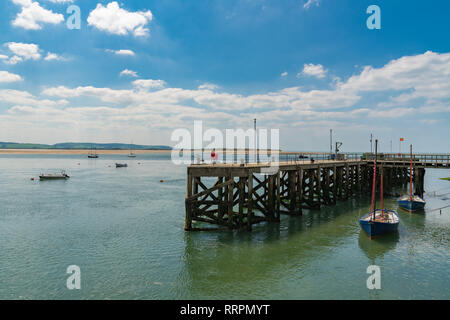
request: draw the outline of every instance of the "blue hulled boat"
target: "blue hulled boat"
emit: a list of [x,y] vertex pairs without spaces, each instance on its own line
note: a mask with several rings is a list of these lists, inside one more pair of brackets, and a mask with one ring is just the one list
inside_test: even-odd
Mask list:
[[410,212],[412,212],[425,209],[424,208],[426,203],[423,198],[417,195],[413,195],[413,165],[412,144],[410,147],[410,182],[410,193],[411,194],[400,197],[397,201],[399,206],[404,209]]
[[[377,175],[377,151],[378,139],[375,142],[375,156],[373,176],[372,192],[371,211],[367,214],[360,218],[359,221],[361,228],[368,234],[370,238],[387,233],[393,232],[397,231],[400,220],[398,215],[396,211],[384,209],[376,209],[376,199],[375,199]],[[380,192],[381,208],[383,208],[383,171],[381,168],[380,173],[381,171]]]
[[369,237],[373,238],[373,237],[387,233],[393,232],[397,231],[400,220],[396,211],[390,210],[383,210],[379,209],[374,212],[369,213],[358,220],[360,224],[362,229],[367,233]]
[[411,212],[412,212],[425,209],[424,208],[426,203],[423,198],[417,195],[415,195],[411,198],[410,196],[406,195],[397,200],[400,207]]

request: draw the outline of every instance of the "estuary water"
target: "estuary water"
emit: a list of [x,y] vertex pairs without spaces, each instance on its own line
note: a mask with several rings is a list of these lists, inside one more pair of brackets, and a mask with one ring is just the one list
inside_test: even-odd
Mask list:
[[[282,217],[281,223],[260,224],[251,232],[221,232],[187,233],[183,230],[185,213],[186,167],[173,165],[168,155],[152,154],[131,159],[118,155],[102,156],[95,161],[76,155],[0,155],[0,299],[399,299],[450,299],[450,238],[450,208],[440,211],[431,211],[450,204],[450,182],[438,178],[450,176],[450,170],[427,169],[425,179],[427,209],[425,213],[411,214],[399,210],[401,221],[398,233],[370,241],[360,229],[357,219],[370,210],[370,197],[347,201],[318,211],[305,211],[302,217]],[[72,264],[81,268],[81,290],[67,290],[67,268]],[[378,265],[381,271],[381,290],[368,290],[366,284],[369,265]],[[56,172],[64,168],[71,177],[68,181],[39,181],[38,176],[41,172]],[[395,199],[385,199],[386,208],[397,208]],[[115,162],[128,162],[128,168],[115,169]]]

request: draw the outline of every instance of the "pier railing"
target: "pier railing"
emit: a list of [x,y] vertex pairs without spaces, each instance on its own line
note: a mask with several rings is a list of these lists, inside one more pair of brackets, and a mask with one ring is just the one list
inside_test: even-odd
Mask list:
[[[308,152],[287,152],[264,150],[257,152],[250,150],[221,150],[216,151],[206,150],[190,150],[191,164],[209,164],[213,163],[232,164],[253,164],[273,162],[293,163],[309,161],[313,162],[317,160],[333,160],[337,161],[352,160],[375,160],[375,154],[371,153],[340,153]],[[450,154],[413,154],[414,162],[419,162],[428,165],[436,164],[446,166],[450,166]],[[388,153],[379,153],[377,157],[379,161],[410,162],[410,154]]]
[[191,152],[191,160],[192,164],[208,164],[212,163],[233,164],[253,164],[273,162],[292,163],[308,161],[313,162],[317,160],[334,160],[338,161],[349,160],[363,160],[363,153],[341,153],[337,154],[333,153],[293,152],[283,152],[265,151],[258,153],[252,152],[236,152],[226,150],[222,151],[214,152],[215,158],[210,152],[204,151]]
[[[413,161],[418,162],[430,164],[450,164],[450,154],[413,154]],[[388,153],[390,154],[383,154],[379,155],[379,159],[382,160],[390,161],[409,162],[411,157],[410,154],[394,154]],[[373,154],[369,154],[370,159],[374,157]]]

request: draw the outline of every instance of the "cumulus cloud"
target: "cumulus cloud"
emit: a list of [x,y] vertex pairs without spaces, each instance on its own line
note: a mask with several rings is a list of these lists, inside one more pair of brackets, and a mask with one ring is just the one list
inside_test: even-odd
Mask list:
[[21,81],[23,80],[22,77],[16,74],[10,73],[6,71],[0,71],[0,83],[7,83]]
[[316,65],[312,64],[304,64],[304,67],[302,72],[298,74],[298,76],[302,76],[302,75],[315,77],[321,79],[325,77],[327,73],[327,69],[326,71],[321,64]]
[[137,72],[127,69],[123,70],[120,74],[120,76],[127,76],[134,77],[138,77],[138,76]]
[[161,88],[165,87],[166,83],[165,81],[161,80],[155,80],[147,79],[149,80],[139,79],[141,80],[137,80],[133,81],[133,85],[137,88],[141,89],[160,88]]
[[[37,44],[29,43],[25,43],[9,42],[4,45],[10,50],[13,55],[9,58],[8,56],[4,56],[0,57],[0,60],[2,60],[7,64],[14,65],[20,62],[27,60],[34,60],[36,61],[42,58],[41,52],[43,52]],[[47,52],[47,54],[43,60],[50,61],[54,60],[61,61],[66,61],[66,59],[59,55],[51,52]]]
[[116,50],[106,49],[106,52],[114,53],[114,54],[122,56],[135,56],[135,55],[134,51],[126,49]]
[[214,84],[209,83],[205,83],[201,85],[197,88],[200,90],[214,90],[218,88],[218,86]]
[[118,3],[115,1],[104,6],[99,3],[95,9],[91,11],[87,20],[89,25],[106,32],[117,35],[125,35],[132,34],[136,37],[148,36],[150,30],[146,27],[148,23],[152,21],[153,16],[150,10],[144,11],[131,12],[121,8]]
[[66,60],[62,57],[54,53],[52,53],[48,52],[46,57],[43,59],[46,61],[50,61],[54,60],[58,61],[62,61]]
[[6,45],[11,52],[20,57],[26,60],[32,59],[33,60],[38,60],[41,58],[41,54],[39,52],[39,46],[35,44],[8,42],[10,43],[6,43]]
[[283,72],[281,75],[281,77],[286,77],[288,74],[288,72]]
[[31,0],[11,0],[17,5],[21,6],[21,12],[17,14],[16,18],[13,20],[12,25],[14,26],[23,28],[29,30],[37,30],[42,29],[42,24],[58,24],[64,21],[64,16],[61,14],[57,14],[40,6],[39,2],[34,2]]

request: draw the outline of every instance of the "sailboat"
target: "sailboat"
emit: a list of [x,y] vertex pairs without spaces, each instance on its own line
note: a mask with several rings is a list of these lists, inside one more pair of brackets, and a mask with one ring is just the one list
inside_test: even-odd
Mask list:
[[136,154],[134,153],[132,147],[132,143],[130,146],[130,152],[128,156],[130,158],[136,158]]
[[381,235],[387,233],[397,231],[400,220],[398,214],[393,210],[383,209],[383,174],[381,169],[381,179],[380,183],[381,193],[380,200],[381,198],[381,209],[376,209],[376,201],[375,199],[377,175],[376,173],[377,165],[377,148],[378,140],[376,140],[375,149],[375,156],[373,178],[371,209],[370,213],[367,214],[359,219],[359,222],[362,229],[368,234],[371,239],[375,236]]
[[411,212],[419,210],[423,210],[426,203],[423,198],[417,195],[413,195],[413,163],[412,148],[412,144],[410,147],[411,160],[410,163],[410,191],[409,195],[405,195],[401,197],[397,200],[400,207],[406,210]]
[[99,158],[98,153],[97,155],[96,148],[95,150],[92,146],[91,151],[88,155],[88,158]]

